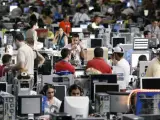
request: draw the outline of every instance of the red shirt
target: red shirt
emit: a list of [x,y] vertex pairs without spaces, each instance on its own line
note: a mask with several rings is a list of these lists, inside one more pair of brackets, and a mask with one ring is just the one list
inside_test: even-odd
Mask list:
[[59,25],[60,29],[61,27],[65,33],[68,34],[71,32],[71,26],[70,22],[61,21]]
[[[1,77],[5,76],[5,72],[6,72],[4,69],[5,65],[1,65],[3,66],[0,66],[0,77]],[[3,72],[3,73],[2,74],[2,72]]]
[[62,61],[57,62],[55,66],[55,68],[56,72],[67,71],[68,71],[74,74],[75,73],[75,69],[74,66],[73,66],[68,62],[62,60]]
[[111,67],[107,64],[103,58],[93,58],[92,60],[88,61],[87,66],[87,70],[89,68],[93,68],[103,73],[112,73]]

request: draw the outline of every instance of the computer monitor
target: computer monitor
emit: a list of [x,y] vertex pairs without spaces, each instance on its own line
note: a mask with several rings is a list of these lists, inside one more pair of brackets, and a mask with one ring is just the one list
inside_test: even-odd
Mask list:
[[133,47],[134,50],[148,50],[148,48],[149,44],[148,39],[144,38],[134,38],[134,42]]
[[17,8],[17,5],[11,5],[10,7],[10,11],[11,13],[13,9]]
[[7,92],[7,82],[0,82],[0,91]]
[[146,77],[142,77],[140,80],[140,88],[143,89],[160,89],[160,78]]
[[71,118],[87,118],[89,113],[88,114],[89,110],[89,99],[88,97],[84,97],[80,96],[82,97],[65,97],[64,102],[64,112],[69,114],[73,117]]
[[[126,32],[126,33],[123,32],[119,34],[121,36],[119,37],[124,37],[126,41],[124,41],[128,44],[132,44],[133,43],[131,39],[131,33]],[[127,30],[127,29],[126,28],[126,30]]]
[[[94,84],[100,82],[113,83],[117,83],[117,75],[115,74],[101,74],[99,75],[90,75],[91,89],[91,91],[94,91]],[[94,94],[91,94],[90,96],[92,101],[94,101]]]
[[112,37],[112,46],[115,47],[119,44],[125,44],[126,42],[126,38],[124,37]]
[[94,99],[95,102],[95,94],[97,93],[101,93],[114,92],[119,92],[119,85],[115,83],[109,83],[101,82],[97,82],[99,83],[94,83],[94,93],[93,92],[92,90],[91,93],[92,94],[94,94]]
[[55,93],[55,97],[62,101],[63,101],[66,95],[66,85],[54,85],[55,87],[56,92]]
[[137,67],[138,63],[139,56],[144,55],[147,57],[147,61],[151,60],[150,59],[150,52],[148,51],[136,51],[132,53],[131,58],[131,67],[133,68]]
[[18,115],[21,116],[28,116],[28,114],[35,114],[33,115],[38,116],[42,115],[42,96],[40,95],[28,95],[24,96],[18,96]]
[[83,32],[82,28],[72,28],[72,33],[79,33]]
[[128,108],[127,104],[128,102],[129,93],[123,92],[108,92],[108,93],[110,96],[110,112],[113,113],[124,113],[128,112]]
[[91,48],[102,47],[102,39],[91,39]]

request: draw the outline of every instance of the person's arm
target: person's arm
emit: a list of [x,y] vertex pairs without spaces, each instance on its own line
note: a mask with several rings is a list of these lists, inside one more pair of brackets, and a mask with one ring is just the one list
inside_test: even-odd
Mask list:
[[81,49],[80,53],[80,57],[84,59],[84,49],[81,43],[79,44]]
[[37,51],[37,56],[39,60],[39,63],[37,64],[41,65],[45,62],[45,58]]
[[65,47],[68,43],[68,39],[66,35],[64,38]]

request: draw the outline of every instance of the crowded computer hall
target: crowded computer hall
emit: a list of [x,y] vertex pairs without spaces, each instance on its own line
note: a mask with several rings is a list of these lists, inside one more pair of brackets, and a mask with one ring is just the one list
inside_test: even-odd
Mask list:
[[0,120],[160,120],[160,0],[0,0]]

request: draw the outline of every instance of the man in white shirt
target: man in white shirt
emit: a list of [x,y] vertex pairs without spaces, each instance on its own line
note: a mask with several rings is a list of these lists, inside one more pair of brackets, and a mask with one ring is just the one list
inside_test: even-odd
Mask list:
[[34,54],[33,49],[26,44],[24,40],[24,35],[23,37],[22,33],[17,33],[15,37],[16,40],[15,43],[18,49],[17,58],[17,64],[11,68],[14,70],[18,70],[16,71],[22,72],[22,71],[27,73],[32,76],[33,74],[34,76],[34,61],[35,57]]
[[74,34],[72,38],[72,43],[65,46],[64,48],[67,48],[71,50],[71,54],[74,60],[77,61],[78,65],[82,64],[81,63],[81,59],[79,58],[84,58],[84,53],[82,44],[79,39],[79,35],[78,34]]
[[130,70],[130,66],[128,62],[128,61],[123,58],[124,52],[124,50],[120,47],[118,46],[114,48],[113,51],[113,61],[114,65],[118,67],[123,69],[122,73],[124,73],[124,81],[121,81],[124,83],[120,85],[122,87],[119,89],[124,90],[125,90],[128,85],[129,81]]
[[85,13],[85,9],[82,7],[78,9],[80,10],[80,12],[76,12],[74,16],[73,17],[72,21],[74,24],[74,26],[76,26],[80,24],[80,22],[84,22],[83,23],[87,21],[90,21],[90,17]]

